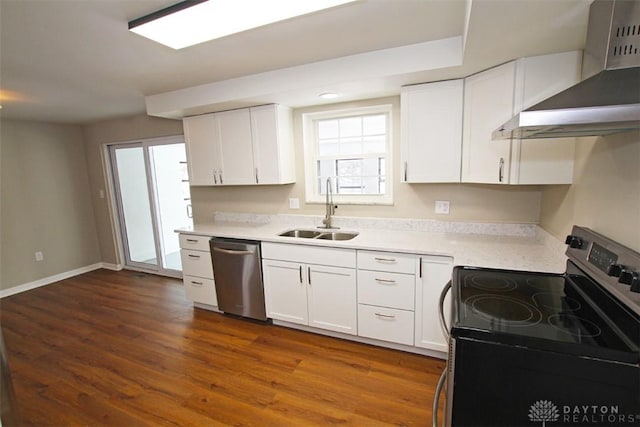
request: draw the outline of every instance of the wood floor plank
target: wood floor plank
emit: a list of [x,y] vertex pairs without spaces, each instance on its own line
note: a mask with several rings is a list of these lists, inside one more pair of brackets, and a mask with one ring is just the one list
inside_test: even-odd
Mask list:
[[130,271],[98,270],[2,299],[0,317],[20,415],[20,426],[226,426],[318,426],[340,424],[359,426],[429,426],[431,418],[431,403],[437,379],[445,364],[440,360],[227,316],[195,308],[185,297],[181,281]]

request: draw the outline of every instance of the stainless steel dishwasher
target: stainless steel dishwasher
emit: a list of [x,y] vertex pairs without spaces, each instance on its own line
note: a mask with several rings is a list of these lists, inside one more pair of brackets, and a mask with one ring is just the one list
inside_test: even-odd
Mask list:
[[219,309],[223,312],[259,320],[267,320],[265,306],[261,264],[260,241],[253,241],[213,237],[210,241],[211,255],[214,273],[214,279]]

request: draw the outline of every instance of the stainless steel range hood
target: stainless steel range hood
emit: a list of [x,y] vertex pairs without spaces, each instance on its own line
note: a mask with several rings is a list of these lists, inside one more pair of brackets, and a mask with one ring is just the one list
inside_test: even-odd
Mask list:
[[523,139],[605,135],[635,130],[640,130],[640,1],[632,0],[596,0],[591,5],[590,10],[586,44],[583,57],[582,81],[574,86],[547,99],[523,111],[493,132],[493,139],[519,138]]

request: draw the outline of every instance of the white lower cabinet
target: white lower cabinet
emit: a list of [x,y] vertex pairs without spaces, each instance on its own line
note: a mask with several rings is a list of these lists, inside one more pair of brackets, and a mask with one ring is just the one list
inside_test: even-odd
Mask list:
[[[443,352],[448,352],[448,344],[440,325],[439,312],[439,301],[442,290],[451,279],[453,264],[453,259],[445,256],[421,256],[420,261],[420,271],[416,281],[415,346]],[[444,305],[445,311],[445,318],[449,320],[450,304],[448,295]]]
[[384,252],[358,251],[358,336],[376,339],[406,345],[414,345],[415,277],[415,255]]
[[[438,304],[441,292],[451,277],[454,259],[444,256],[421,256],[415,254],[360,250],[289,244],[262,242],[262,260],[266,308],[268,317],[280,321],[377,340],[392,347],[399,344],[443,353],[447,353],[447,343],[439,323]],[[447,319],[449,311],[447,300],[445,307]]]
[[[267,315],[270,318],[347,334],[355,335],[357,330],[356,272],[355,267],[355,250],[328,248],[272,243],[262,243],[263,274]],[[330,263],[335,265],[324,265]]]
[[358,304],[358,334],[360,336],[408,345],[414,345],[414,311],[392,309],[387,307],[374,306],[363,304]]
[[185,234],[180,234],[179,238],[181,250],[181,257],[183,272],[183,281],[186,297],[193,302],[200,303],[212,306],[217,306],[217,298],[214,281],[213,270],[209,247],[209,243],[210,237],[204,236]]

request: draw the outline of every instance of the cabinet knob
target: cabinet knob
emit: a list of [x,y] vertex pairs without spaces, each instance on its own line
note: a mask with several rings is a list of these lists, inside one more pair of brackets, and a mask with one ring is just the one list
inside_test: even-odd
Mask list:
[[580,237],[571,235],[568,235],[565,240],[565,244],[569,245],[572,248],[581,249],[583,246],[583,241]]
[[625,267],[624,265],[620,264],[611,264],[607,269],[607,275],[613,277],[620,277],[621,273]]
[[635,271],[623,269],[620,274],[619,278],[619,282],[626,285],[631,285],[632,282],[634,278],[638,277],[638,273],[634,272]]

